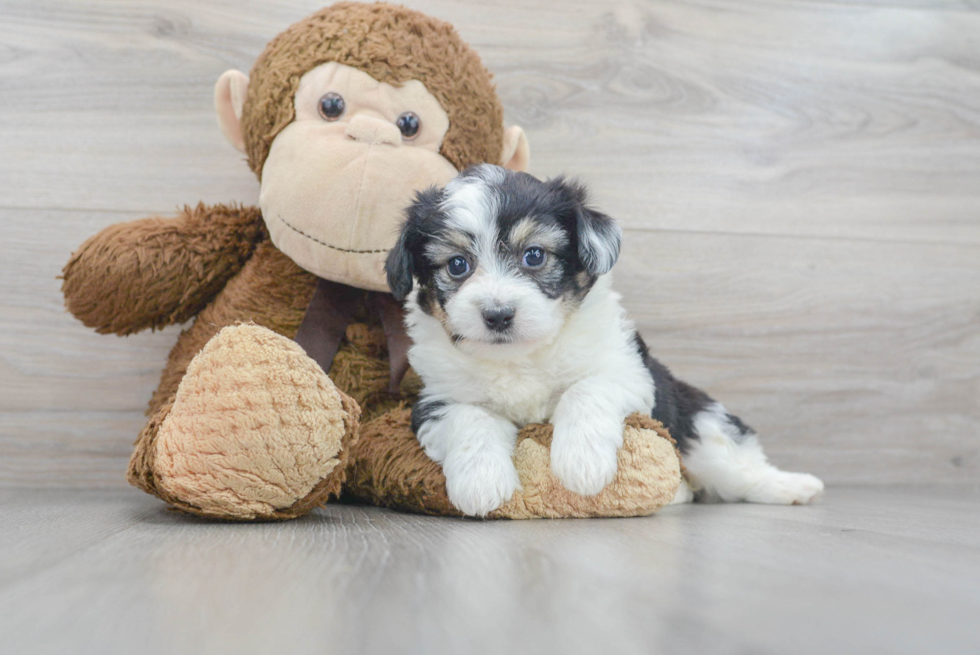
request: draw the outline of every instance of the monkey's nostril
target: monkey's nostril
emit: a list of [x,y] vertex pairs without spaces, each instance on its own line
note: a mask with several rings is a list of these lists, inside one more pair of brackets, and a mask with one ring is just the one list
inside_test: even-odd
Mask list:
[[500,332],[508,329],[512,324],[515,313],[514,308],[507,306],[505,307],[499,307],[483,311],[483,318],[486,325],[490,330]]

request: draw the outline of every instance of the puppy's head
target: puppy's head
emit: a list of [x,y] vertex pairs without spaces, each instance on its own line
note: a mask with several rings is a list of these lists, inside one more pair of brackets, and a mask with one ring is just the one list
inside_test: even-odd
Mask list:
[[456,343],[485,351],[513,344],[530,346],[550,341],[560,331],[568,315],[576,309],[600,275],[607,273],[618,259],[622,232],[612,219],[587,207],[585,189],[560,177],[544,182],[528,175],[485,164],[464,172],[441,189],[431,188],[418,194],[395,248],[390,252],[386,264],[389,285],[397,299],[406,299],[417,284],[417,291],[411,301],[427,314],[437,318]]

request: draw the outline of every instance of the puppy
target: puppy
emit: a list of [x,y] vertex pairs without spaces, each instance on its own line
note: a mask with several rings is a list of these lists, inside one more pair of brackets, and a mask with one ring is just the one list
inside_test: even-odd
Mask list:
[[695,487],[702,499],[787,504],[809,502],[823,490],[823,483],[812,475],[783,472],[769,464],[753,431],[705,393],[677,379],[650,354],[612,289],[610,272],[619,255],[622,232],[613,220],[587,206],[584,188],[559,178],[545,182],[492,165],[471,168],[440,189],[432,188],[418,194],[397,243],[386,263],[389,284],[396,298],[407,301],[407,330],[413,341],[408,360],[424,381],[424,389],[413,409],[412,427],[428,456],[442,465],[451,502],[466,515],[483,516],[504,504],[520,486],[512,458],[519,427],[531,422],[550,422],[555,426],[550,458],[553,472],[566,488],[581,495],[597,495],[615,476],[625,417],[634,412],[648,413],[665,424],[679,444],[688,475],[674,502],[692,501]]

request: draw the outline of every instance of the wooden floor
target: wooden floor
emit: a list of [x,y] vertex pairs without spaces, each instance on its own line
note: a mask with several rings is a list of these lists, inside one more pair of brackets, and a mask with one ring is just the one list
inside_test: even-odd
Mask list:
[[133,491],[0,491],[0,651],[2,655],[214,653],[339,653],[587,653],[752,654],[977,654],[980,642],[980,488],[832,489],[821,504],[810,507],[672,506],[653,518],[489,523],[410,516],[373,508],[330,506],[294,523],[249,525],[209,523],[167,511],[161,503]]

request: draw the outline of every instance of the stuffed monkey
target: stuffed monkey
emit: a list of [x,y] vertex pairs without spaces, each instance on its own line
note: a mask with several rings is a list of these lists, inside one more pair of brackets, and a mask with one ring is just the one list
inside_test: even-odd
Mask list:
[[[260,184],[259,207],[228,205],[186,207],[176,218],[151,218],[110,226],[84,243],[63,269],[66,308],[89,328],[119,336],[189,321],[174,347],[147,410],[149,421],[137,440],[128,481],[184,511],[227,520],[294,518],[338,495],[411,511],[458,515],[447,498],[440,468],[425,456],[411,432],[408,405],[421,382],[408,370],[402,309],[388,292],[383,266],[408,203],[419,189],[444,183],[470,164],[490,162],[524,171],[530,150],[520,127],[503,128],[503,112],[488,71],[450,25],[400,6],[341,2],[296,23],[269,43],[247,76],[235,70],[223,73],[215,88],[215,103],[222,132],[246,157]],[[627,419],[618,477],[599,495],[585,499],[563,489],[549,470],[549,426],[527,426],[515,455],[524,488],[493,517],[648,515],[671,500],[679,482],[679,464],[669,435],[649,417]]]

